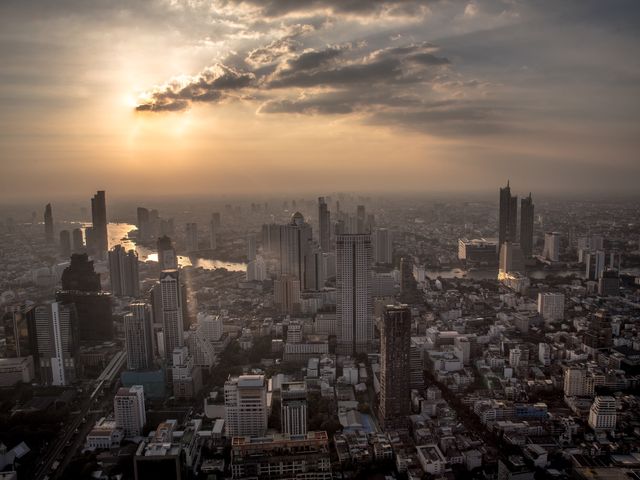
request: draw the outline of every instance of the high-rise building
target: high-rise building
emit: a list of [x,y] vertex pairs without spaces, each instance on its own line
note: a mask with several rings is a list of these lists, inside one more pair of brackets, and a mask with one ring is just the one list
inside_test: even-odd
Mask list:
[[366,231],[366,210],[364,205],[358,205],[356,211],[356,232],[353,232],[358,234],[371,233]]
[[300,282],[294,275],[282,275],[274,281],[274,303],[282,313],[289,314],[299,313],[300,309],[301,297],[300,286]]
[[385,228],[375,228],[373,236],[374,262],[380,264],[391,264],[393,259],[392,256],[392,236],[390,231]]
[[93,251],[101,258],[105,255],[108,249],[108,236],[107,223],[106,204],[105,191],[99,191],[91,198],[92,216],[92,244],[90,245]]
[[336,237],[336,315],[338,327],[338,346],[341,353],[348,354],[353,354],[370,350],[374,332],[371,289],[371,268],[372,252],[370,235],[364,234],[347,234]]
[[151,240],[150,219],[150,213],[148,209],[143,207],[137,207],[137,226],[138,230],[137,239],[140,242],[145,242]]
[[212,218],[209,223],[209,249],[214,250],[218,249],[217,248],[218,227],[217,225],[212,216]]
[[185,243],[187,252],[193,252],[199,250],[198,237],[198,232],[197,223],[190,222],[186,224],[185,237]]
[[560,257],[560,240],[561,234],[558,232],[546,232],[545,235],[544,246],[542,256],[546,259],[552,262],[558,262]]
[[4,330],[4,337],[5,341],[4,352],[5,357],[12,358],[32,356],[34,365],[37,373],[39,363],[36,324],[35,319],[35,307],[31,305],[14,305],[6,308],[4,314],[0,316],[0,325]]
[[596,396],[589,412],[588,423],[591,428],[597,431],[613,431],[616,426],[617,417],[616,408],[616,399],[611,396]]
[[586,270],[585,275],[588,280],[598,280],[602,275],[605,270],[605,261],[606,259],[605,252],[601,250],[596,251],[591,251],[585,254],[585,262]]
[[292,435],[306,435],[308,430],[307,423],[307,404],[306,387],[304,382],[290,382],[281,384],[281,429],[282,433]]
[[44,215],[45,242],[50,244],[54,243],[54,225],[53,221],[52,208],[50,203],[46,205]]
[[72,249],[71,242],[71,233],[67,230],[62,230],[59,235],[60,249],[60,256],[64,258],[69,258],[71,254]]
[[139,284],[138,257],[135,250],[126,251],[121,245],[116,245],[108,254],[109,264],[110,280],[112,293],[117,296],[139,297]]
[[144,395],[144,389],[142,385],[136,385],[129,387],[123,387],[119,389],[114,398],[114,413],[116,426],[122,429],[125,437],[131,438],[142,435],[143,428],[146,423],[146,413]]
[[517,196],[511,196],[511,190],[508,182],[506,187],[500,189],[499,220],[499,232],[498,245],[502,246],[505,241],[515,242],[517,233]]
[[264,224],[262,227],[261,242],[262,240],[262,253],[269,255],[279,255],[280,251],[280,226],[274,223],[269,224]]
[[411,413],[411,392],[410,388],[411,374],[411,311],[407,305],[388,305],[385,310],[381,331],[380,380],[380,421],[384,429],[393,429],[404,428],[408,427],[407,418]]
[[521,249],[518,243],[505,242],[501,247],[500,251],[499,266],[499,274],[505,274],[513,272],[525,272],[525,266],[524,257]]
[[160,277],[160,285],[163,326],[164,351],[167,364],[171,366],[173,350],[184,345],[184,332],[183,303],[182,287],[180,281],[179,270],[162,270]]
[[105,341],[113,338],[113,327],[111,294],[101,290],[100,275],[94,270],[93,261],[89,260],[87,254],[73,254],[69,265],[62,273],[62,290],[56,291],[56,301],[66,303],[74,303],[76,312],[79,341]]
[[331,219],[330,212],[324,197],[318,197],[318,209],[319,231],[319,240],[320,246],[323,252],[329,252],[331,249]]
[[247,255],[248,261],[252,261],[256,259],[257,249],[257,243],[255,234],[249,234],[246,238],[246,245]]
[[201,369],[196,365],[193,357],[186,346],[174,348],[172,355],[171,372],[173,395],[177,400],[182,399],[193,399],[200,391],[202,387],[202,380]]
[[564,319],[565,297],[563,293],[556,293],[547,292],[538,294],[538,312],[546,321],[555,321]]
[[268,411],[267,402],[267,387],[264,375],[244,375],[226,380],[224,388],[225,412],[225,424],[228,436],[248,436],[261,437],[265,435],[267,428]]
[[84,244],[83,231],[79,228],[75,228],[72,232],[73,253],[83,253],[85,245]]
[[521,199],[520,224],[520,245],[525,259],[531,258],[533,251],[533,236],[534,214],[534,206],[530,192],[529,196]]
[[52,385],[61,386],[67,385],[75,380],[76,376],[77,361],[79,346],[75,310],[72,304],[57,302],[49,302],[35,307],[35,320],[37,339],[40,377],[43,383]]
[[160,270],[178,269],[178,261],[175,249],[172,240],[167,236],[165,235],[157,239],[158,262]]
[[153,334],[151,322],[151,309],[149,304],[140,302],[130,304],[131,312],[124,316],[125,341],[127,356],[127,368],[130,370],[145,370],[150,369],[153,365]]
[[606,310],[601,309],[591,316],[589,328],[583,335],[583,343],[590,351],[597,351],[604,348],[609,348],[613,345],[611,320]]
[[280,273],[283,275],[293,275],[300,281],[302,290],[306,288],[304,284],[305,278],[304,272],[305,262],[305,258],[310,252],[312,237],[312,228],[305,220],[303,216],[299,211],[292,215],[291,222],[288,224],[280,226]]
[[61,278],[62,290],[71,290],[97,292],[101,291],[100,275],[95,272],[94,262],[90,260],[87,254],[73,254],[70,259],[70,265],[64,269]]
[[257,256],[255,260],[248,262],[247,266],[246,279],[248,281],[256,281],[263,282],[267,277],[266,264],[261,256]]
[[601,296],[616,296],[620,294],[620,279],[618,271],[613,269],[609,269],[602,272],[598,281],[598,294]]
[[312,291],[318,291],[324,288],[326,279],[326,271],[324,257],[325,253],[323,253],[318,243],[312,242],[305,257],[304,273],[305,277],[304,282],[305,290]]
[[216,229],[218,232],[221,226],[221,216],[220,212],[213,212],[212,215],[211,222],[212,220],[213,224]]

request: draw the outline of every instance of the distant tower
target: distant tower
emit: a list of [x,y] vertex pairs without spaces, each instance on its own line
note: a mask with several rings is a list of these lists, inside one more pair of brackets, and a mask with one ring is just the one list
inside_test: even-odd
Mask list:
[[51,204],[50,203],[46,205],[44,215],[45,240],[46,243],[50,244],[54,243],[54,228],[52,210]]
[[167,364],[171,365],[174,348],[184,346],[184,323],[182,302],[183,302],[182,288],[178,270],[162,270],[160,277],[161,305],[162,311],[164,346],[164,351]]
[[91,200],[92,212],[92,237],[94,242],[91,246],[101,259],[103,258],[108,249],[108,236],[107,223],[106,204],[105,191],[98,191]]
[[219,220],[219,213],[218,216],[218,221],[216,222],[215,218],[215,214],[213,214],[209,224],[209,247],[212,251],[217,249],[217,240]]
[[289,314],[299,313],[301,299],[300,282],[294,275],[282,275],[274,281],[274,304],[279,308],[282,313]]
[[254,234],[249,234],[246,238],[247,255],[248,261],[252,261],[256,259],[257,248],[256,239],[256,235]]
[[292,215],[290,224],[280,226],[280,263],[282,275],[292,275],[300,280],[302,290],[306,289],[304,271],[305,263],[305,259],[310,253],[312,237],[312,228],[305,220],[303,216],[299,211]]
[[186,250],[189,252],[193,252],[197,251],[199,246],[198,243],[198,232],[197,223],[190,222],[186,224]]
[[366,211],[364,205],[358,205],[356,215],[356,223],[357,233],[362,234],[369,233],[365,231],[366,223]]
[[62,230],[59,235],[60,249],[60,253],[61,257],[65,258],[69,258],[71,254],[71,233],[67,230]]
[[170,238],[167,235],[160,237],[157,241],[158,261],[160,270],[178,269],[178,262],[176,252],[172,242]]
[[374,262],[380,264],[392,264],[392,243],[391,232],[385,228],[376,228],[374,231],[373,241],[374,239]]
[[561,234],[558,232],[546,232],[545,235],[544,246],[542,256],[546,259],[553,262],[558,262],[560,257],[560,240]]
[[111,288],[112,294],[119,296],[139,297],[139,286],[138,257],[135,250],[126,251],[121,245],[116,245],[108,254]]
[[531,258],[533,250],[533,236],[534,214],[534,205],[532,201],[531,192],[529,196],[521,199],[520,228],[520,241],[521,249],[526,260],[527,259]]
[[141,302],[130,304],[131,313],[125,314],[124,319],[125,340],[127,356],[127,368],[130,370],[143,370],[150,369],[153,364],[153,353],[152,330],[150,305],[146,303]]
[[384,430],[407,428],[407,416],[411,414],[411,392],[410,388],[411,376],[411,312],[407,305],[394,306],[389,304],[386,309],[383,320],[381,333],[380,378],[380,419]]
[[370,235],[360,234],[338,235],[336,242],[336,316],[338,327],[338,346],[341,353],[352,354],[370,351],[374,331],[371,292],[371,261],[372,252]]
[[499,240],[498,245],[501,246],[506,241],[515,242],[517,233],[516,231],[517,225],[517,196],[512,197],[510,187],[508,182],[506,187],[500,189],[499,223]]
[[138,235],[137,237],[138,241],[143,242],[147,241],[151,238],[150,223],[150,213],[148,209],[141,207],[137,207],[137,219]]
[[75,228],[72,232],[73,253],[82,253],[84,250],[84,240],[82,230],[79,228]]
[[331,249],[331,227],[330,212],[324,197],[319,197],[318,200],[319,238],[320,246],[323,252],[329,252]]

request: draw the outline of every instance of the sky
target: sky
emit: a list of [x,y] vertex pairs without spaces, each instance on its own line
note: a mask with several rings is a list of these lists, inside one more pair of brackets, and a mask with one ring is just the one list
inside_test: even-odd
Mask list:
[[510,179],[519,192],[588,194],[593,193],[638,194],[640,174],[640,2],[633,0],[421,0],[111,0],[1,0],[0,11],[0,202],[87,195],[99,188],[118,196],[322,193],[327,192],[491,192]]

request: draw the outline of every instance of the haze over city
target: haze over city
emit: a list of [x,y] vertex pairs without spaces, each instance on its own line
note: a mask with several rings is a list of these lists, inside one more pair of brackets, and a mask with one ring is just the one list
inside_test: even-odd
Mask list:
[[112,196],[305,192],[329,184],[333,191],[390,192],[488,192],[508,178],[538,193],[635,193],[640,172],[638,123],[640,64],[637,54],[640,6],[634,1],[519,1],[515,0],[429,1],[191,1],[109,2],[8,0],[0,3],[0,163],[0,196],[3,200],[87,195],[87,183],[110,191]]

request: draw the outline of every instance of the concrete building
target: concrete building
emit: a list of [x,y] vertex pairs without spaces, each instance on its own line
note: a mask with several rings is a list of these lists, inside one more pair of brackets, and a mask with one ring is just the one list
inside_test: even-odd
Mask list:
[[114,398],[114,411],[116,426],[122,429],[125,437],[133,437],[140,436],[146,422],[146,413],[144,395],[144,390],[142,386],[138,385],[126,388],[124,387],[119,389]]
[[149,304],[141,302],[130,304],[131,312],[124,316],[125,343],[127,355],[127,368],[130,370],[144,370],[152,368],[153,364],[153,344],[151,318],[151,312]]
[[307,394],[306,387],[304,382],[288,382],[282,384],[280,389],[281,393],[281,429],[282,433],[290,435],[306,435],[308,430],[307,425]]
[[616,401],[614,397],[610,396],[596,396],[589,413],[588,423],[591,428],[595,430],[613,431],[616,426],[617,415],[616,410]]
[[555,321],[564,319],[565,301],[565,295],[561,293],[543,292],[538,294],[538,302],[537,306],[538,312],[546,321]]
[[35,320],[36,326],[40,377],[43,383],[59,386],[67,385],[75,380],[79,348],[79,344],[76,315],[74,306],[70,304],[65,304],[58,302],[50,302],[35,307]]
[[11,387],[18,383],[23,383],[28,384],[33,381],[35,373],[33,357],[29,356],[25,357],[0,358],[0,387]]
[[225,422],[228,436],[264,436],[266,432],[268,415],[267,396],[267,385],[263,375],[243,375],[238,377],[227,380],[224,387],[225,413]]
[[173,352],[177,348],[184,346],[184,335],[183,302],[182,286],[180,282],[179,270],[163,270],[160,275],[160,290],[164,346],[165,358],[168,365],[171,365]]
[[558,262],[560,258],[560,242],[561,234],[558,232],[546,232],[544,240],[544,246],[542,254],[542,257],[549,261],[554,262]]

